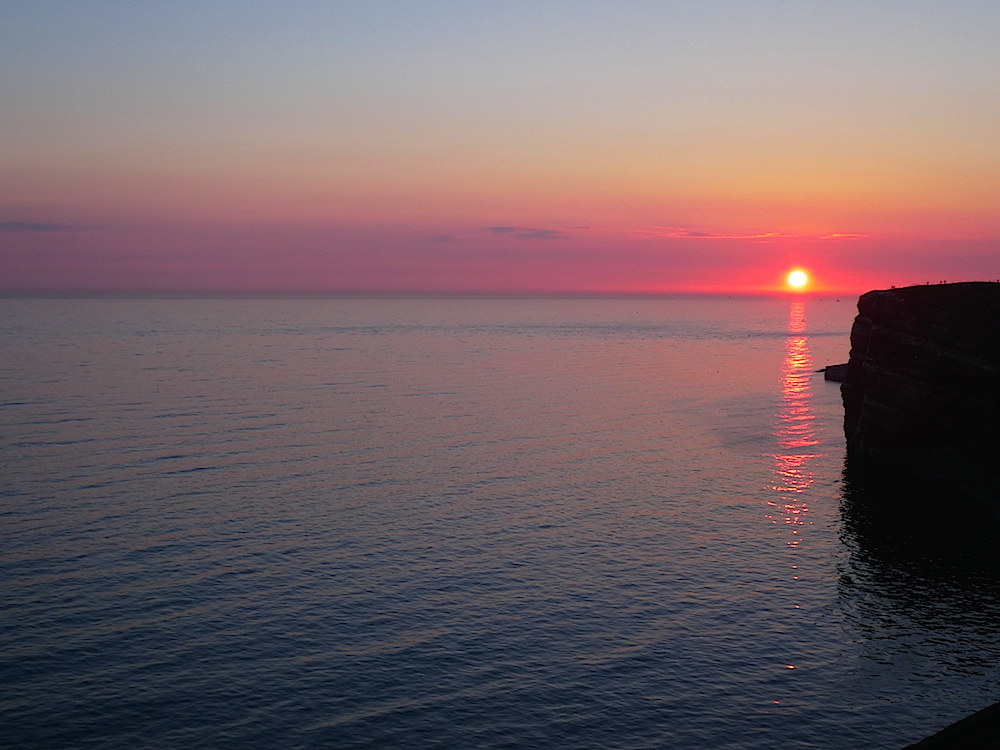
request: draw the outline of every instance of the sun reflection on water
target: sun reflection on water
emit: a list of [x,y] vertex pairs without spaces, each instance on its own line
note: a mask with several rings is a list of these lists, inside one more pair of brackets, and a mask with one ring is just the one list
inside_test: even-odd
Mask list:
[[778,413],[774,435],[777,439],[778,450],[770,456],[774,459],[772,490],[779,494],[778,499],[769,503],[780,511],[771,518],[776,522],[790,526],[792,538],[787,542],[790,547],[799,547],[799,533],[809,509],[804,494],[815,480],[815,472],[810,469],[811,461],[819,455],[814,449],[818,444],[811,401],[814,376],[806,329],[805,301],[801,298],[794,298],[791,303],[781,380],[781,407]]

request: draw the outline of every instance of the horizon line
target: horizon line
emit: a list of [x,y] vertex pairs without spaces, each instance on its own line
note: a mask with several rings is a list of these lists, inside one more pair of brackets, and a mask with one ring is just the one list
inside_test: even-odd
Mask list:
[[721,290],[701,289],[633,290],[405,290],[382,289],[362,290],[332,290],[326,291],[287,289],[283,290],[252,289],[246,290],[218,289],[195,290],[179,289],[34,289],[28,290],[0,289],[0,298],[109,298],[132,299],[151,298],[174,299],[221,298],[487,298],[623,298],[710,297],[824,297],[862,294],[871,290],[853,289],[791,290],[781,289]]

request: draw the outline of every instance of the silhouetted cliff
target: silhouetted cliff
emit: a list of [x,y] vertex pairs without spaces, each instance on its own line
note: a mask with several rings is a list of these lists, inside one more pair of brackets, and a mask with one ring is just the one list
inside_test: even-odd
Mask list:
[[862,481],[876,481],[907,492],[920,491],[974,500],[1000,514],[1000,283],[973,282],[872,291],[861,296],[851,335],[850,360],[842,387],[849,472]]

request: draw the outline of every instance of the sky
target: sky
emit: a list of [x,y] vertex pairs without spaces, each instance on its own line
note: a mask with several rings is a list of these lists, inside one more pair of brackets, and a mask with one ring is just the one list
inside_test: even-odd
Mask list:
[[1000,7],[996,0],[727,0],[285,0],[6,0],[0,4],[0,292],[561,293],[755,292],[782,289],[789,268],[807,268],[813,292],[844,292],[928,282],[1000,279]]

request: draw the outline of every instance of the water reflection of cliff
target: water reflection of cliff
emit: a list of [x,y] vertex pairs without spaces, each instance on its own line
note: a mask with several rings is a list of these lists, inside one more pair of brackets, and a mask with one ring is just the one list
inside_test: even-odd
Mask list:
[[812,394],[813,370],[806,329],[805,301],[801,298],[794,298],[791,303],[781,380],[781,402],[774,435],[777,439],[777,450],[771,455],[774,461],[773,470],[774,481],[770,488],[779,495],[769,503],[780,512],[780,517],[774,519],[792,526],[792,539],[787,543],[793,547],[799,546],[798,527],[803,525],[809,509],[805,493],[816,479],[810,463],[819,455],[816,450],[819,441],[816,435],[815,418],[811,403]]
[[947,681],[951,676],[971,680],[967,686],[970,694],[977,686],[984,694],[970,704],[976,708],[1000,697],[1000,550],[989,532],[969,530],[962,536],[942,533],[941,527],[908,524],[898,511],[888,514],[880,510],[878,499],[870,494],[883,491],[845,479],[842,506],[842,539],[850,554],[842,568],[838,588],[844,612],[864,638],[866,655],[875,663],[904,665],[908,672],[919,673],[924,680]]

